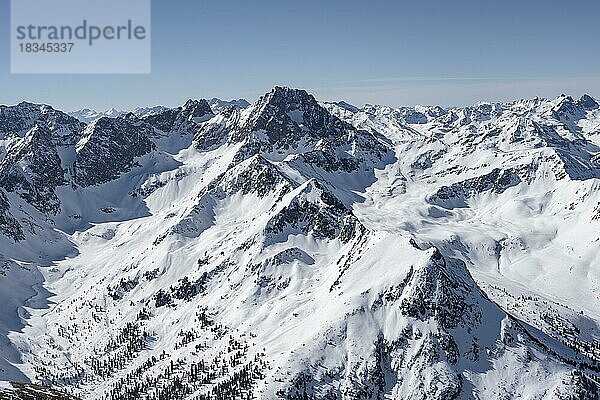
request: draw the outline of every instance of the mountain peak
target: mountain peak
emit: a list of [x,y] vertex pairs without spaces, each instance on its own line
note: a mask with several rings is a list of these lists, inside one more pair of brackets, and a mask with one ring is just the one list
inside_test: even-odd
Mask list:
[[44,126],[50,130],[54,136],[54,142],[71,143],[79,134],[83,128],[83,124],[76,119],[48,105],[42,104],[36,104],[28,102],[22,102],[13,106],[0,106],[0,139],[14,135],[21,137],[36,125]]
[[[335,118],[325,109],[321,106],[313,96],[306,91],[301,89],[296,89],[280,86],[275,86],[272,90],[264,95],[254,104],[254,110],[258,111],[255,119],[259,121],[263,118],[268,124],[274,118],[278,120],[278,124],[282,126],[287,126],[292,131],[299,129],[312,131],[317,130],[321,130],[328,121]],[[258,129],[266,129],[263,127],[258,127]]]
[[228,101],[213,97],[208,102],[212,110],[219,112],[226,109],[231,107],[236,108],[243,109],[249,106],[251,104],[246,100],[242,98],[230,100]]
[[283,86],[277,85],[273,87],[269,93],[277,93],[281,94],[294,93],[302,93],[309,94],[304,89],[288,87],[289,86]]
[[594,98],[587,94],[585,94],[581,96],[581,97],[578,101],[579,105],[585,109],[595,109],[599,107],[598,103]]
[[114,108],[111,108],[106,111],[105,110],[105,114],[110,116],[114,115],[115,116],[119,115],[123,113],[123,111],[117,109],[113,107]]
[[572,96],[562,93],[556,98],[557,102],[561,103],[562,102],[574,102],[574,100]]
[[317,103],[316,99],[310,94],[306,90],[300,89],[291,88],[282,86],[275,86],[270,92],[265,95],[265,99],[271,102],[284,102],[294,104],[301,104],[305,103],[309,104],[313,104]]
[[207,100],[203,99],[188,99],[182,107],[182,111],[189,117],[201,117],[208,114],[214,114]]
[[46,104],[29,102],[27,101],[22,101],[15,106],[12,107],[31,109],[38,109],[42,110],[43,109],[53,110],[55,109],[51,106]]
[[359,108],[351,104],[344,101],[339,101],[334,103],[332,104],[334,104],[341,108],[342,108],[353,113],[355,113],[359,111]]
[[566,114],[572,114],[576,110],[577,105],[573,97],[569,95],[562,94],[556,98],[555,101],[556,106],[555,107],[555,111],[559,113]]

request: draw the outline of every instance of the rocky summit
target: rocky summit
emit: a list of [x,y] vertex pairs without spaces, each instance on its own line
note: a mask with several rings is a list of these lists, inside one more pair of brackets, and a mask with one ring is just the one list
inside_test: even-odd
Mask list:
[[453,399],[599,399],[600,391],[600,107],[592,96],[525,99],[509,103],[485,103],[448,109],[436,106],[395,107],[320,101],[304,90],[276,87],[255,101],[189,100],[176,109],[161,106],[101,113],[86,109],[68,115],[47,105],[24,103],[0,108],[0,396],[46,395],[52,398],[129,400],[376,399],[444,400]]

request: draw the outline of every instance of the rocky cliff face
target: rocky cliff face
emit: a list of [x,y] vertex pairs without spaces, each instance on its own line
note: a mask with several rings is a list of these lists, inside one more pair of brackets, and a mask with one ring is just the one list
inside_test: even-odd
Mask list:
[[182,107],[174,109],[168,109],[158,113],[144,117],[143,120],[157,129],[161,132],[166,133],[176,132],[182,135],[193,133],[198,129],[198,125],[213,116],[213,112],[206,100],[193,100],[189,99]]
[[77,141],[84,124],[62,112],[54,109],[49,106],[23,102],[15,106],[0,106],[0,138],[7,139],[14,137],[21,137],[37,125],[50,131],[53,144],[58,145],[64,145],[73,144]]
[[131,114],[114,119],[102,118],[91,124],[84,130],[81,138],[75,146],[76,158],[74,165],[76,183],[82,186],[92,186],[107,182],[118,177],[120,173],[128,171],[134,164],[135,159],[152,151],[155,147],[149,138],[152,132],[150,127]]
[[0,106],[0,137],[3,142],[0,163],[0,185],[9,191],[15,191],[34,206],[47,213],[56,214],[59,210],[59,203],[54,191],[56,187],[62,185],[66,179],[64,175],[66,167],[62,165],[59,153],[75,143],[80,136],[84,125],[77,120],[49,106],[32,104],[23,102],[15,106]]
[[10,213],[10,205],[7,197],[4,191],[0,190],[0,229],[3,235],[15,241],[17,241],[25,239],[22,228],[19,223]]
[[7,148],[7,154],[0,164],[0,184],[5,190],[17,193],[32,205],[44,212],[55,215],[60,209],[59,201],[54,191],[59,186],[65,183],[65,171],[62,166],[57,147],[53,141],[53,133],[47,128],[36,125],[21,138],[13,141]]

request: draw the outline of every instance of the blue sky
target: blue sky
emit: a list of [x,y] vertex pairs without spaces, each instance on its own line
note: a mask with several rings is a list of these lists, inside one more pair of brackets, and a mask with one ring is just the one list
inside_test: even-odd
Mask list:
[[274,1],[250,1],[152,0],[152,73],[147,75],[11,75],[8,52],[9,30],[9,0],[0,0],[0,104],[11,104],[24,100],[48,103],[67,110],[86,107],[101,109],[161,104],[178,106],[188,98],[245,98],[253,100],[276,84],[304,88],[324,100],[345,100],[355,104],[383,103],[395,106],[420,104],[459,105],[485,100],[505,100],[536,96],[553,97],[563,92],[577,96],[586,93],[600,97],[600,3],[596,0],[559,1],[524,0],[480,1],[465,0],[398,1]]

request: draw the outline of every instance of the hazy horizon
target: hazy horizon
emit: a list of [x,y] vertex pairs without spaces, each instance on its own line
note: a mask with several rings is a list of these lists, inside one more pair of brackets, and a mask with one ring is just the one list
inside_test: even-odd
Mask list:
[[0,2],[0,21],[4,34],[0,36],[0,50],[5,56],[0,64],[1,104],[13,104],[23,100],[50,104],[65,110],[88,108],[99,110],[156,105],[176,106],[189,98],[246,98],[250,102],[277,85],[304,88],[322,101],[345,101],[358,106],[366,103],[405,106],[432,104],[448,107],[472,104],[482,101],[510,101],[522,98],[544,97],[553,98],[563,93],[578,97],[586,92],[596,98],[600,95],[600,56],[598,40],[600,29],[594,18],[600,10],[600,3],[586,0],[577,3],[577,7],[566,4],[550,4],[544,1],[488,3],[467,0],[458,4],[436,0],[424,3],[383,1],[367,4],[355,0],[347,1],[288,3],[269,1],[247,3],[237,0],[225,4],[183,0],[167,3],[154,0],[152,12],[152,74],[141,75],[10,75],[9,70],[9,1]]
[[[23,102],[49,105],[56,109],[66,112],[70,112],[81,111],[87,109],[98,112],[105,112],[113,109],[121,112],[131,111],[137,108],[148,108],[158,106],[163,106],[173,108],[181,106],[188,100],[193,99],[204,99],[208,101],[215,99],[223,101],[245,100],[252,104],[261,96],[269,92],[272,87],[270,87],[262,94],[254,98],[235,97],[229,98],[222,98],[214,96],[196,97],[183,97],[178,103],[164,104],[142,104],[133,104],[122,107],[111,106],[106,108],[96,108],[88,106],[84,104],[78,108],[66,108],[59,105],[41,100],[23,99],[10,103],[6,103],[0,102],[0,106],[11,106]],[[570,96],[575,99],[579,99],[584,95],[589,95],[600,102],[600,98],[589,92],[575,93],[559,93],[549,96],[542,96],[520,97],[501,99],[481,99],[471,103],[446,105],[442,104],[428,103],[401,104],[396,105],[379,102],[355,103],[342,98],[334,99],[324,99],[309,90],[306,91],[314,96],[318,101],[331,102],[345,102],[359,108],[369,105],[382,105],[394,107],[439,106],[447,109],[452,108],[470,106],[482,103],[508,103],[524,99],[528,99],[539,98],[551,100],[563,95]],[[306,89],[297,86],[295,89]],[[278,86],[285,86],[283,85],[273,85],[273,87]]]

